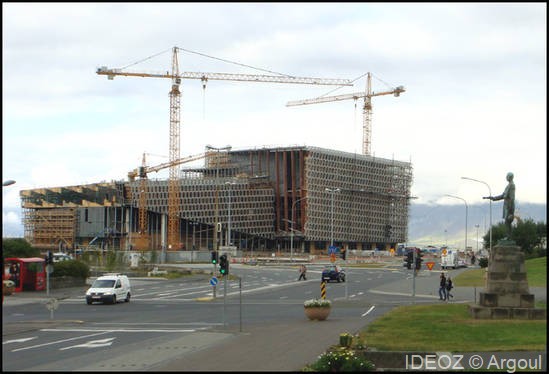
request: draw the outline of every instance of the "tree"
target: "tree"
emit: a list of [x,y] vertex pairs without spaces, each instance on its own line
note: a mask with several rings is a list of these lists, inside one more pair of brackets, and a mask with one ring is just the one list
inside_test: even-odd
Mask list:
[[3,238],[2,243],[2,258],[19,257],[23,258],[32,257],[40,257],[40,250],[31,246],[25,239],[21,238]]
[[541,242],[541,237],[538,236],[538,232],[536,223],[531,219],[526,219],[525,221],[519,222],[512,232],[512,239],[524,250],[526,254],[532,253],[533,249],[539,246]]
[[[547,236],[547,231],[546,223],[542,222],[535,223],[532,219],[529,218],[524,220],[519,221],[513,229],[511,233],[511,239],[524,250],[527,255],[532,254],[536,248],[540,248],[543,238]],[[495,245],[500,240],[507,236],[507,229],[504,223],[500,223],[492,226],[492,244]],[[484,248],[489,248],[489,231],[483,236],[484,244]]]

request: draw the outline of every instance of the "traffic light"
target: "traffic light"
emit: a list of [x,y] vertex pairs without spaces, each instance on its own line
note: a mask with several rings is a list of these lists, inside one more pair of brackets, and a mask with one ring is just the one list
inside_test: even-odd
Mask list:
[[220,273],[222,275],[228,275],[229,273],[229,264],[228,259],[226,254],[224,254],[219,257]]
[[50,251],[49,250],[45,256],[45,263],[46,265],[53,264],[53,253]]
[[416,253],[415,266],[416,271],[421,269],[422,257],[421,251],[418,250]]
[[406,253],[406,263],[407,269],[411,269],[411,268],[413,261],[413,252],[414,251],[410,250]]
[[213,265],[217,264],[218,260],[218,252],[216,251],[212,251],[211,254],[211,261]]

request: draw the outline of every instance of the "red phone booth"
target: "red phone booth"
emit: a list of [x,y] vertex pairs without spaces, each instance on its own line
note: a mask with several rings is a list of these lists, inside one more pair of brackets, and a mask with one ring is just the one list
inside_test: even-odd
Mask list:
[[45,259],[36,257],[30,258],[6,258],[4,261],[4,277],[15,282],[15,292],[28,291],[36,291],[45,290],[46,284]]

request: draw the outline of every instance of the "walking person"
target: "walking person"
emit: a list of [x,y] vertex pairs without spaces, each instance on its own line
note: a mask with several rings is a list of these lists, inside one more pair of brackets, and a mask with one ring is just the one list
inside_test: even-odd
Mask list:
[[450,292],[453,287],[453,283],[450,277],[449,275],[446,281],[446,300],[449,300],[449,298],[453,298],[453,296]]
[[303,264],[301,264],[299,269],[300,275],[298,279],[299,282],[301,279],[306,280],[306,266]]
[[444,300],[443,301],[447,299],[447,291],[446,278],[443,272],[440,276],[439,291],[439,296],[440,300]]

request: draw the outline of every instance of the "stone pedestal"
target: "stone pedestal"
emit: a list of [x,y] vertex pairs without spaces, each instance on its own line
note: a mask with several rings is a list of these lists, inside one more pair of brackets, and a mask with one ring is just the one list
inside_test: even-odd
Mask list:
[[546,309],[534,309],[534,295],[529,293],[524,256],[524,252],[518,247],[514,241],[500,241],[491,251],[487,270],[485,291],[480,293],[479,303],[469,306],[470,315],[476,319],[546,319]]

